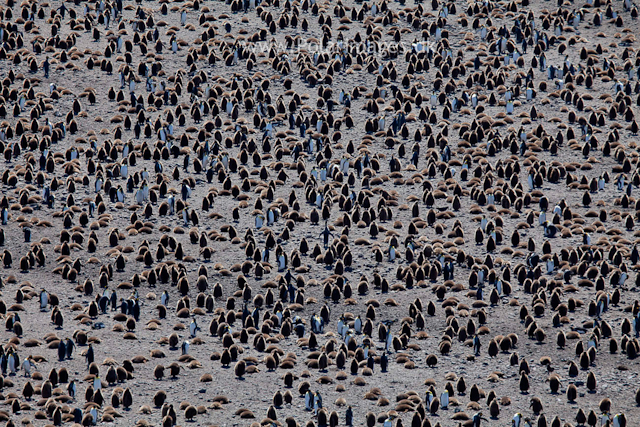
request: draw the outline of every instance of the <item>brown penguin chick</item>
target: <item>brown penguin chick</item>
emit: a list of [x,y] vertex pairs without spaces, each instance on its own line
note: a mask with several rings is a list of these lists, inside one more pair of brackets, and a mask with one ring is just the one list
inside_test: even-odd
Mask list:
[[125,409],[127,409],[131,407],[133,403],[133,397],[131,392],[129,388],[128,387],[124,390],[121,401],[122,405]]
[[93,394],[92,399],[92,401],[100,407],[101,407],[104,401],[104,398],[102,394],[102,390],[98,390]]
[[570,377],[575,377],[578,375],[579,371],[578,366],[574,363],[576,362],[571,361],[569,364],[569,366],[568,373]]
[[162,426],[165,427],[172,427],[174,424],[174,419],[171,417],[167,415],[168,416],[164,416],[162,420]]
[[118,380],[117,372],[114,366],[110,366],[108,370],[107,369],[107,374],[105,375],[105,379],[109,385],[114,385]]
[[273,405],[275,408],[279,408],[283,406],[284,400],[282,393],[280,391],[276,391],[272,399]]
[[23,333],[23,328],[21,322],[16,321],[16,322],[13,323],[12,329],[14,334],[18,337],[22,337]]
[[435,354],[431,354],[427,356],[426,362],[428,367],[432,368],[436,366],[438,362],[438,359],[436,355]]
[[524,372],[521,372],[519,383],[519,388],[522,393],[527,394],[529,390],[530,386],[530,383],[528,375]]
[[586,384],[587,388],[590,392],[595,392],[597,387],[597,381],[595,373],[593,371],[589,371],[587,378]]
[[587,417],[582,408],[580,408],[577,413],[575,417],[575,419],[579,426],[580,425],[584,425],[587,421]]
[[611,399],[607,398],[604,398],[600,401],[599,406],[600,412],[605,413],[610,413],[611,409],[611,405],[612,403]]
[[2,257],[3,263],[5,268],[10,268],[12,264],[13,260],[13,257],[10,251],[6,249],[5,249]]
[[438,397],[435,397],[431,402],[429,409],[429,410],[432,415],[436,414],[438,410],[440,407],[440,401]]
[[500,413],[500,407],[498,403],[497,399],[493,399],[490,404],[489,407],[489,411],[492,418],[498,418],[498,417]]
[[556,342],[557,346],[559,349],[563,349],[565,347],[566,343],[566,336],[564,332],[563,331],[559,331],[557,335]]
[[169,345],[171,349],[176,349],[179,343],[179,336],[176,334],[178,333],[174,333],[169,336]]
[[176,378],[180,373],[180,366],[178,363],[174,362],[169,365],[169,369],[171,378]]
[[84,415],[81,421],[81,423],[83,427],[87,427],[93,425],[94,423],[93,415],[89,413],[88,413]]
[[162,365],[157,365],[154,369],[154,376],[156,380],[162,380],[163,376],[164,378],[164,373],[165,367]]
[[575,385],[574,384],[570,384],[567,388],[566,394],[568,402],[575,402],[575,400],[577,396],[577,389]]
[[156,392],[153,398],[154,406],[157,407],[161,407],[164,403],[167,397],[166,392],[162,390],[158,390],[160,391]]
[[62,313],[59,309],[55,311],[54,324],[56,325],[57,329],[62,329],[64,324],[64,318]]
[[29,401],[33,395],[34,393],[34,389],[30,381],[29,381],[25,383],[25,384],[22,391],[22,394],[25,399]]
[[541,400],[537,397],[533,397],[530,401],[530,407],[532,410],[534,414],[538,414],[543,411],[543,406]]
[[131,332],[131,331],[135,330],[136,326],[136,322],[134,318],[133,317],[129,317],[126,322],[126,325],[127,331]]
[[192,405],[188,405],[190,406],[187,406],[184,412],[184,416],[187,421],[192,421],[195,416],[196,416],[198,412],[196,407]]
[[499,347],[495,339],[492,339],[489,343],[488,349],[488,353],[490,357],[495,357],[498,355],[499,351]]
[[232,360],[230,351],[228,350],[230,349],[225,348],[222,353],[221,358],[221,363],[222,367],[228,367],[230,364]]
[[121,402],[120,391],[123,390],[119,388],[115,388],[112,392],[111,397],[111,405],[113,408],[117,408],[120,406]]
[[552,394],[557,394],[560,387],[560,382],[559,378],[557,374],[552,374],[548,377],[547,381],[549,384],[550,390]]

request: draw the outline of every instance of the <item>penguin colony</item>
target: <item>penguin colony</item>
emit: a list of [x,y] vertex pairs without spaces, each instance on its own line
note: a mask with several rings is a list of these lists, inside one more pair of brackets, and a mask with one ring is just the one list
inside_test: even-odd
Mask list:
[[401,426],[624,427],[640,423],[638,377],[640,345],[639,254],[640,220],[638,134],[640,99],[639,11],[633,0],[447,2],[286,0],[170,1],[4,1],[0,8],[0,210],[0,312],[6,329],[0,340],[0,422],[7,425],[128,425]]

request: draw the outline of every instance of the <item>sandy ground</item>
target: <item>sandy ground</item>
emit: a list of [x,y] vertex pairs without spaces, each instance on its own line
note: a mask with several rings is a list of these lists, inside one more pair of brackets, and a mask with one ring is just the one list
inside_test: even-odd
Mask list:
[[[68,4],[64,19],[57,1],[1,6],[6,43],[0,64],[5,115],[0,128],[15,131],[2,143],[5,150],[21,145],[20,153],[0,163],[8,212],[3,249],[14,261],[0,271],[5,320],[18,313],[23,332],[8,328],[1,338],[4,351],[17,350],[20,363],[32,354],[31,377],[6,370],[1,396],[2,417],[17,425],[50,425],[56,405],[69,425],[76,407],[88,413],[94,405],[103,424],[163,425],[162,408],[154,405],[154,395],[162,389],[177,414],[176,424],[244,426],[256,422],[268,425],[274,393],[291,393],[292,401],[275,408],[275,424],[319,425],[323,419],[306,410],[299,386],[305,382],[322,396],[324,408],[344,425],[347,406],[353,407],[353,425],[365,425],[368,413],[380,424],[391,415],[393,425],[411,425],[417,409],[423,425],[473,426],[473,416],[482,411],[482,426],[510,426],[516,412],[536,425],[581,425],[578,414],[594,412],[600,427],[605,398],[610,399],[609,421],[624,413],[629,426],[637,425],[638,361],[627,352],[636,345],[633,322],[638,310],[635,264],[631,253],[637,238],[636,214],[638,140],[632,124],[638,100],[636,9],[618,1],[606,4],[519,2],[463,3],[282,2],[234,12],[235,5],[218,2],[124,2],[122,13],[105,28],[104,15],[114,4],[94,3]],[[370,352],[376,356],[372,373],[364,360],[353,375],[352,360],[360,354],[345,347],[336,327],[341,316],[366,318],[368,305],[375,307]],[[549,79],[533,40],[524,54],[512,28],[517,17],[532,19],[549,40],[546,62],[562,69],[564,61],[576,68],[571,79]],[[247,244],[262,252],[270,235],[285,254],[294,279],[301,285],[297,305],[279,299],[286,270],[278,271],[275,246],[267,263],[246,257]],[[86,402],[85,393],[94,383],[83,354],[89,347],[77,342],[72,358],[58,361],[58,340],[77,339],[88,335],[103,384],[103,405]],[[169,127],[169,112],[174,119],[169,142],[160,141],[157,130],[135,137],[138,110],[130,104],[129,86],[119,82],[128,60],[149,126]],[[138,297],[141,315],[130,332],[119,309],[90,316],[90,302],[115,290],[118,300]],[[96,196],[96,173],[89,172],[89,152],[105,180],[126,190],[124,203],[114,203],[102,189],[103,211],[82,222]],[[150,284],[146,278],[164,265],[184,271],[190,308],[185,318],[178,317],[176,306],[183,296],[175,282]],[[209,333],[209,323],[229,320],[231,310],[238,317],[229,326],[238,355],[227,368],[222,366],[223,338]],[[335,57],[338,40],[359,50],[369,34],[398,55],[390,58],[386,52]],[[126,192],[128,179],[106,175],[123,162],[122,149],[129,141],[137,162],[127,172],[138,177],[133,193]],[[243,294],[250,313],[269,291],[278,303],[259,307],[260,324],[246,330],[248,342],[241,342]],[[522,56],[520,65],[506,62],[494,47],[505,24]],[[305,339],[281,335],[276,309],[306,322]],[[78,386],[75,398],[68,397],[68,383],[54,384],[51,398],[41,394],[51,370],[65,369]],[[481,302],[472,272],[484,268],[502,278],[510,292],[490,297],[497,284],[485,279]],[[340,128],[311,125],[304,138],[287,124],[292,105],[295,117],[340,122]],[[402,349],[390,349],[387,373],[379,367],[386,342],[378,340],[380,323],[387,323]],[[337,168],[345,155],[349,171],[312,184],[312,167],[320,170],[328,157]],[[539,278],[520,284],[517,273],[532,251],[542,258]],[[331,312],[315,348],[309,348],[310,318],[325,307]],[[178,155],[161,160],[161,174],[142,151],[185,143]],[[51,321],[52,304],[40,311],[40,289],[56,296],[65,323],[60,328]],[[327,254],[321,240],[323,207],[327,211],[333,261],[328,266],[311,253]],[[207,277],[203,297],[219,291],[212,313],[197,305],[198,278],[204,267]],[[215,172],[211,182],[193,164],[206,140]],[[454,387],[448,408],[430,408],[425,401],[430,386],[439,398],[448,383]],[[185,225],[179,204],[183,179],[192,180],[187,207],[199,220]],[[133,372],[122,382],[106,384],[107,370],[133,360]],[[539,221],[540,198],[548,200],[547,219],[559,229],[555,237],[547,237]],[[161,70],[151,80],[159,106],[151,105],[140,63]],[[282,215],[272,224],[256,230],[255,215],[277,207]],[[135,202],[144,170],[157,201]],[[293,152],[309,138],[327,138],[321,152]],[[406,137],[389,129],[399,107],[406,110]],[[518,341],[492,358],[489,344],[511,334]],[[40,171],[41,141],[55,157],[54,171]],[[407,236],[414,231],[413,284],[408,284]],[[48,208],[36,175],[49,187],[57,180],[54,205]],[[587,351],[594,333],[600,340],[583,370],[577,344]],[[353,295],[325,299],[325,291],[347,282]],[[66,137],[52,144],[49,124],[66,123]],[[47,261],[21,268],[21,258],[42,250]],[[9,44],[8,23],[16,24],[23,48]],[[205,260],[198,238],[193,244],[189,233],[205,237],[213,256]],[[135,25],[148,50],[142,54],[139,39],[126,59],[127,42],[134,42]],[[61,253],[64,234],[79,239],[66,257]],[[81,267],[73,281],[63,278],[63,269],[77,261]],[[267,146],[255,118],[274,126]],[[444,281],[441,260],[455,263],[454,278]],[[493,251],[486,248],[491,227],[503,238]],[[440,103],[429,100],[449,83],[456,86]],[[589,192],[589,182],[606,174],[605,189]],[[417,168],[411,161],[416,131],[421,131]],[[527,100],[525,77],[531,69],[535,98]],[[348,250],[353,262],[341,273],[336,262]],[[233,367],[243,359],[251,370],[239,380]],[[172,215],[158,215],[173,194],[177,205]],[[407,53],[418,39],[433,55]],[[532,192],[527,181],[529,171],[545,179]],[[127,388],[134,399],[130,408],[111,404],[121,400]],[[261,98],[274,114],[264,119],[255,107]],[[169,296],[165,319],[156,308],[165,290]],[[199,121],[193,114],[210,92],[209,106]],[[105,289],[100,289],[102,267],[114,267]],[[358,178],[356,161],[366,157],[373,162]],[[386,120],[383,130],[367,132],[367,121]],[[476,328],[481,347],[475,356],[469,326]],[[521,392],[521,372],[527,363],[530,388]],[[591,121],[587,153],[580,123]],[[275,352],[283,364],[270,371],[267,357]],[[148,267],[139,254],[145,244],[154,257]],[[99,158],[98,150],[116,147],[115,158]],[[183,248],[182,260],[166,242],[174,239]],[[189,422],[183,412],[191,404],[200,412]],[[341,91],[354,94],[350,108],[340,101]],[[489,224],[477,244],[476,233],[484,216]],[[550,376],[561,379],[558,393],[550,393]],[[245,56],[232,60],[234,43],[243,46]],[[545,261],[557,255],[559,264],[548,274]],[[339,205],[351,195],[357,202],[345,212]],[[193,338],[188,331],[192,316],[201,329]],[[375,288],[375,275],[385,279],[390,289]],[[169,379],[169,364],[178,363],[180,375]],[[36,389],[30,400],[22,392],[27,381]],[[513,93],[513,113],[507,113],[506,91]],[[162,102],[161,84],[177,101]],[[409,308],[418,298],[423,306],[420,317]],[[157,364],[167,368],[163,379],[153,378]],[[223,106],[236,97],[237,117]],[[318,370],[317,359],[326,353],[329,367]],[[589,305],[610,301],[598,316]],[[452,159],[443,163],[441,144],[449,147]],[[262,352],[255,344],[260,333],[269,348]],[[615,186],[620,172],[627,178],[622,192]],[[397,239],[396,260],[389,261],[388,250]],[[590,372],[598,379],[594,391],[586,386]],[[59,21],[58,41],[51,39],[53,21]],[[344,368],[335,364],[341,350],[347,355]],[[284,374],[294,374],[293,388],[286,388]],[[449,352],[441,352],[446,335],[452,336]],[[41,68],[47,56],[51,64],[48,79]],[[170,349],[168,337],[176,333],[179,346]],[[164,260],[156,259],[160,244],[167,246]],[[186,358],[179,348],[186,339],[191,344]],[[315,206],[317,192],[326,194],[323,206]],[[203,210],[202,199],[212,193],[210,209]],[[574,385],[578,396],[570,402],[566,391]],[[31,242],[24,242],[23,227],[31,228]],[[564,349],[556,344],[561,331],[567,338]],[[329,49],[316,44],[330,33]],[[484,138],[476,143],[477,128],[484,124]],[[576,29],[569,13],[583,15]],[[303,238],[308,242],[309,254],[299,253]],[[437,355],[437,365],[427,366],[427,355]],[[496,205],[479,202],[492,192]],[[120,233],[120,240],[109,245],[113,229]],[[72,193],[68,224],[63,212]],[[91,293],[82,292],[88,279],[95,285]],[[545,334],[537,341],[531,321]],[[534,413],[533,398],[540,400],[543,410]],[[399,170],[389,170],[391,158],[398,159]],[[264,42],[249,42],[264,29]],[[95,252],[89,252],[89,237],[97,241]],[[113,73],[101,70],[101,63],[111,63]],[[158,54],[153,31],[164,46]],[[24,94],[24,110],[13,112]],[[623,269],[627,281],[613,283]],[[430,69],[415,72],[417,60]],[[283,50],[295,38],[301,46]],[[26,132],[15,136],[18,120]],[[159,196],[162,179],[169,192]],[[110,100],[110,89],[124,101]],[[618,350],[610,353],[610,340],[615,340]],[[435,34],[439,15],[443,34]],[[582,261],[569,262],[573,250]],[[516,229],[521,243],[511,244]],[[334,101],[331,112],[322,97]],[[497,202],[512,193],[511,203]],[[188,93],[196,82],[197,98]],[[353,337],[362,347],[365,335]],[[473,385],[481,392],[474,403]],[[554,206],[563,212],[554,221]],[[371,236],[372,221],[380,234]],[[527,142],[521,151],[521,129]],[[345,228],[345,214],[354,222]],[[126,262],[118,272],[118,257]],[[602,25],[593,25],[599,12]]]

